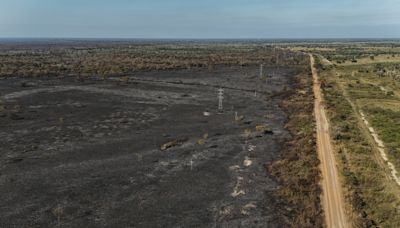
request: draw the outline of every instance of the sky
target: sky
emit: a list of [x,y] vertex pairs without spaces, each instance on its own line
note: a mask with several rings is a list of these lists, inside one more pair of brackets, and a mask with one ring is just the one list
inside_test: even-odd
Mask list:
[[260,0],[0,0],[0,37],[7,38],[33,37],[56,38],[400,38],[400,0]]

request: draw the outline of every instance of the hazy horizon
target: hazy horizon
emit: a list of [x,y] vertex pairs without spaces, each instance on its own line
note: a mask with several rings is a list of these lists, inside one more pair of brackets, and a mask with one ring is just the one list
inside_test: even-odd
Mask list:
[[62,0],[58,1],[44,0],[39,2],[32,0],[4,0],[0,9],[0,38],[60,38],[147,39],[329,39],[361,39],[400,38],[400,15],[398,11],[400,7],[400,2],[393,0],[383,0],[378,2],[371,0],[360,1],[350,0],[326,1],[302,0],[287,2],[275,0],[223,0],[216,2],[210,0],[198,1],[188,0],[184,1],[178,0],[163,1],[159,0],[148,1],[142,0],[116,0],[111,2],[104,0],[89,0],[84,2],[76,0]]

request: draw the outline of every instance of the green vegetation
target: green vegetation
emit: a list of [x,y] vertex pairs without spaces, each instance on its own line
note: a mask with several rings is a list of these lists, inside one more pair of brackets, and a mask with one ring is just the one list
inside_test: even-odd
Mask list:
[[388,150],[390,156],[394,156],[394,162],[396,163],[396,167],[400,167],[400,112],[393,111],[389,109],[377,108],[370,108],[366,110],[368,116],[369,116],[373,126],[376,128],[380,137],[383,141]]
[[363,64],[366,60],[371,61],[384,61],[384,62],[393,60],[398,61],[400,54],[400,43],[396,41],[358,42],[338,42],[320,41],[322,42],[308,43],[300,43],[284,44],[283,46],[291,49],[297,51],[304,51],[323,56],[333,63],[338,64]]
[[[368,72],[364,69],[374,69],[376,65],[361,65],[337,66],[329,67],[323,64],[323,59],[319,58],[319,70],[324,86],[324,92],[332,129],[332,133],[337,150],[338,160],[344,183],[346,200],[349,204],[349,211],[353,211],[352,218],[356,227],[400,227],[400,215],[398,209],[400,207],[399,188],[394,181],[389,178],[388,171],[385,166],[379,158],[375,143],[372,139],[368,130],[360,119],[358,112],[363,111],[384,142],[400,142],[397,133],[387,137],[395,131],[399,132],[398,112],[380,108],[374,108],[370,105],[393,104],[399,102],[394,92],[389,94],[388,90],[393,91],[395,84],[384,83],[393,79],[386,77],[381,77],[374,74],[373,70]],[[354,104],[352,105],[348,99]]]

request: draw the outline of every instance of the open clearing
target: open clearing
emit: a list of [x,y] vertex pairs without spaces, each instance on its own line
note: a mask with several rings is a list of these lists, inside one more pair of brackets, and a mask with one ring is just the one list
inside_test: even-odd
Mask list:
[[[285,97],[285,91],[294,87],[293,76],[298,73],[296,68],[280,68],[275,76],[266,83],[258,77],[258,67],[225,67],[213,71],[201,70],[188,70],[149,72],[122,81],[116,77],[103,81],[89,79],[78,83],[71,79],[42,78],[38,80],[8,78],[0,80],[0,88],[4,109],[0,118],[1,153],[0,200],[2,204],[0,210],[2,226],[34,227],[55,226],[59,224],[70,227],[116,227],[265,227],[280,227],[280,216],[276,211],[274,193],[279,186],[267,173],[265,165],[279,157],[282,143],[291,138],[284,128],[286,115],[279,105]],[[218,101],[217,96],[219,87],[224,88],[224,113],[217,114]],[[160,146],[171,141],[170,148],[162,150]]]

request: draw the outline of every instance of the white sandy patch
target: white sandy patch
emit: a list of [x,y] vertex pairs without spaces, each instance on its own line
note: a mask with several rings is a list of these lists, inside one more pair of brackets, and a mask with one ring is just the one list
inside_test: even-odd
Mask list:
[[248,215],[250,214],[250,210],[257,208],[256,204],[253,202],[251,202],[242,207],[241,212],[242,215]]
[[252,165],[252,161],[247,157],[246,156],[244,162],[243,160],[243,164],[246,168],[247,167],[249,166]]
[[[373,128],[371,127],[369,127],[369,129],[370,133],[375,134],[375,132]],[[369,125],[369,122],[368,121],[364,121],[365,124],[368,125]]]
[[239,188],[241,184],[242,180],[243,182],[243,177],[237,177],[237,181],[232,193],[231,194],[232,197],[237,197],[241,195],[244,195],[245,193],[245,191],[241,190],[239,190]]
[[396,182],[400,185],[400,179],[397,174],[398,174],[397,170],[396,170],[394,165],[390,162],[388,162],[388,165],[391,170],[392,177],[393,177]]
[[229,169],[235,171],[240,170],[240,166],[238,165],[232,165],[234,166],[230,166]]
[[255,150],[256,146],[255,146],[251,144],[248,146],[248,152],[251,152]]
[[378,148],[378,149],[383,160],[387,162],[388,160],[387,156],[383,148]]

